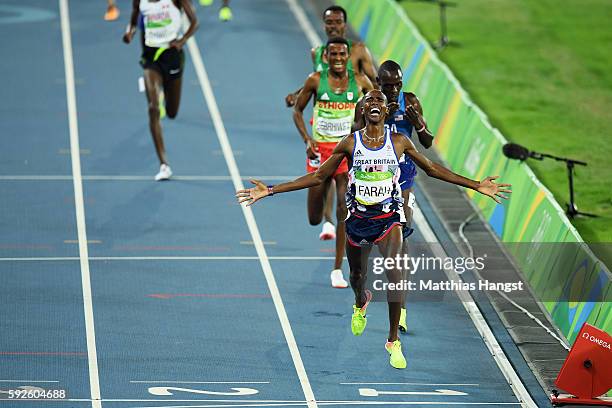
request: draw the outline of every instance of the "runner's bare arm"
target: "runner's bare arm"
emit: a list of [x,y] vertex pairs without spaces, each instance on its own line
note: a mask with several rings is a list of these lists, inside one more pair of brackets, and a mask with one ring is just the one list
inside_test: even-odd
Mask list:
[[313,96],[316,95],[317,89],[319,85],[320,75],[319,72],[310,74],[299,94],[294,108],[293,117],[294,123],[306,146],[308,156],[313,159],[316,157],[314,152],[317,148],[316,143],[309,135],[304,121],[303,112],[308,103]]
[[[408,118],[415,127],[415,130],[424,129],[417,133],[421,145],[427,149],[432,145],[434,136],[429,130],[423,116],[423,111],[421,103],[417,96],[413,92],[408,92],[403,94],[406,102],[405,106],[407,106],[406,113]],[[409,105],[415,108],[413,109],[409,109]]]
[[178,0],[181,7],[188,19],[189,23],[189,27],[180,40],[173,41],[170,46],[175,46],[180,49],[195,32],[197,29],[199,24],[197,18],[196,13],[191,0]]
[[369,50],[366,45],[362,42],[358,42],[353,45],[352,53],[356,55],[357,63],[357,68],[359,72],[367,76],[370,80],[372,84],[377,84],[377,71],[374,65],[373,59],[371,54]]
[[304,189],[319,185],[332,176],[344,158],[349,158],[353,148],[353,139],[350,135],[342,139],[335,148],[332,154],[319,168],[316,172],[307,174],[289,182],[282,183],[269,187],[259,180],[249,180],[256,186],[252,188],[240,190],[235,193],[239,203],[246,202],[248,207],[268,195]]
[[493,181],[500,176],[490,176],[479,182],[462,176],[432,161],[417,151],[412,141],[398,133],[393,134],[394,144],[398,143],[402,146],[404,154],[411,158],[417,166],[424,170],[428,176],[468,188],[472,189],[490,197],[500,204],[501,202],[500,198],[505,199],[509,198],[503,193],[511,193],[510,184],[498,184]]
[[130,17],[129,23],[123,36],[123,42],[129,45],[136,31],[138,23],[139,8],[140,0],[132,0],[132,9]]
[[368,92],[374,89],[375,89],[373,84],[371,80],[365,75],[360,73],[356,73],[355,75],[355,79],[359,88],[363,94],[364,95]]

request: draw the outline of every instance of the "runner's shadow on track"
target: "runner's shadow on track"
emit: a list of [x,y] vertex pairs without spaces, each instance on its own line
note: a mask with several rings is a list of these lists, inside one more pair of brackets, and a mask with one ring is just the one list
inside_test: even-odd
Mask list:
[[[161,203],[165,195],[160,188],[146,188],[133,195],[128,201],[117,204],[111,207],[108,213],[108,220],[99,226],[94,228],[104,231],[109,231],[108,236],[122,240],[136,238],[140,237],[144,234],[163,231],[163,226],[159,222],[159,216],[161,207]],[[123,244],[126,242],[119,242],[110,238],[108,245],[113,246],[117,244]],[[120,233],[117,226],[122,226]],[[142,228],[132,228],[136,225]],[[160,183],[153,185],[157,187]]]
[[[155,156],[155,151],[151,141],[148,126],[144,120],[144,124],[131,132],[119,140],[115,140],[112,144],[112,149],[105,154],[88,160],[87,165],[87,175],[108,175],[108,168],[113,170],[112,175],[139,174],[143,173],[142,169],[146,169],[147,174],[151,174],[151,180],[153,180],[153,175],[157,168]],[[127,155],[130,159],[127,160],[118,158],[125,158]]]

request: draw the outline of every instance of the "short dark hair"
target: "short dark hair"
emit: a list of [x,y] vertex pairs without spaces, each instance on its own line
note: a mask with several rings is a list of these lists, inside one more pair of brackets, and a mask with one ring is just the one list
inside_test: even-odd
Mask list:
[[328,40],[325,47],[326,50],[326,52],[330,44],[343,44],[347,46],[348,49],[349,47],[349,43],[347,39],[340,37],[335,37],[328,39]]
[[346,24],[347,20],[347,13],[345,9],[340,6],[334,5],[332,5],[325,9],[323,13],[323,19],[325,19],[325,14],[326,16],[327,12],[341,12],[343,15],[343,19]]
[[392,60],[385,60],[380,66],[378,70],[378,76],[381,76],[385,72],[391,73],[395,71],[398,71],[401,76],[402,72],[400,65],[396,62]]

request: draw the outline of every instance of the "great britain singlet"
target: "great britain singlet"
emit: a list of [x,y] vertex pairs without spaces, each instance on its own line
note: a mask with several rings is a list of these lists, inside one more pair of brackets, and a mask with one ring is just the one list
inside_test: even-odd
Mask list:
[[359,98],[359,88],[352,71],[348,71],[348,86],[345,92],[337,94],[333,92],[329,84],[328,77],[328,70],[323,70],[320,75],[320,79],[313,111],[313,126],[312,131],[313,139],[319,142],[339,142],[345,136],[350,134],[352,124],[354,120],[354,112],[356,104]]
[[170,42],[178,38],[181,25],[181,11],[176,6],[172,0],[162,0],[156,1],[144,0],[140,0],[140,12],[143,17],[145,40],[145,45],[149,47],[162,48],[167,48]]
[[400,220],[404,222],[403,202],[399,182],[400,174],[399,161],[395,152],[389,129],[385,129],[385,142],[379,149],[370,149],[363,144],[362,131],[354,132],[355,144],[352,156],[352,166],[349,172],[347,199],[347,206],[349,213],[358,213],[366,218],[377,216],[383,213],[396,212],[400,214]]
[[[328,69],[328,63],[323,61],[323,55],[325,51],[326,47],[325,45],[319,45],[315,50],[313,64],[313,72],[321,72]],[[350,57],[347,64],[347,70],[354,70],[354,68]],[[347,40],[348,46],[349,56],[351,50],[352,44],[352,40]]]

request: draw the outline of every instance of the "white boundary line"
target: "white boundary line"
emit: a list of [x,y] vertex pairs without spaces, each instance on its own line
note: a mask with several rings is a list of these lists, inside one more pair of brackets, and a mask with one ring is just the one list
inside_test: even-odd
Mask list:
[[[0,175],[0,181],[68,181],[74,178],[70,175]],[[154,180],[151,176],[131,175],[82,175],[81,179],[87,181],[145,181],[149,182]],[[231,176],[197,175],[180,175],[171,177],[173,180],[184,181],[232,181]],[[261,176],[243,176],[241,180],[249,180],[253,178],[280,181],[293,180],[299,176],[285,176],[279,175],[269,176],[265,175]]]
[[480,384],[474,383],[424,383],[402,382],[348,382],[344,383],[340,383],[340,385],[403,385],[424,386],[480,386]]
[[[537,406],[526,389],[524,385],[508,360],[483,316],[469,293],[464,291],[456,291],[465,308],[505,378],[523,406],[537,408]],[[296,19],[305,33],[313,47],[320,45],[322,41],[306,17],[304,11],[295,0],[286,0]],[[413,218],[418,228],[424,236],[426,242],[439,242],[419,208],[417,207],[414,211]],[[444,250],[438,245],[430,245],[435,256],[446,258],[447,256]],[[444,271],[449,280],[462,281],[454,271],[444,269]]]
[[[275,407],[298,406],[306,406],[307,402],[303,401],[287,400],[214,400],[192,399],[105,399],[102,402],[122,402],[141,403],[148,402],[161,404],[166,403],[188,402],[191,403],[201,403],[205,402],[210,404],[173,406],[163,405],[156,405],[149,408],[209,408],[232,407]],[[387,406],[394,405],[398,406],[407,405],[437,405],[444,406],[448,405],[473,406],[516,406],[521,404],[514,402],[455,402],[433,401],[379,401],[357,400],[325,400],[318,403],[324,406],[378,405]],[[88,402],[91,400],[74,398],[75,399],[35,400],[31,399],[22,401],[34,401],[42,403],[49,402]],[[220,405],[216,404],[212,405],[209,403],[226,403],[230,405]],[[13,399],[5,399],[0,399],[0,401],[16,401]],[[243,403],[239,405],[234,405],[237,403]]]
[[[420,402],[414,401],[404,402],[352,401],[325,401],[320,403],[323,406],[348,406],[359,405],[384,406],[395,405],[399,406],[408,405],[429,405],[436,406],[459,405],[463,406],[467,405],[482,406],[496,406],[501,405],[505,406],[520,405],[517,403],[492,403],[488,402],[484,403],[444,402]],[[138,406],[133,408],[219,408],[242,407],[276,407],[303,406],[308,405],[304,402],[272,403],[251,403],[245,402],[241,404],[216,404],[212,405],[208,404],[196,405],[172,405]]]
[[99,381],[93,310],[86,230],[80,157],[76,96],[74,80],[74,71],[69,13],[68,0],[59,0],[65,72],[71,156],[74,192],[79,249],[84,310],[87,344],[90,390],[93,408],[102,408]]
[[[159,261],[163,260],[172,261],[199,261],[230,260],[259,260],[259,256],[122,256],[115,257],[88,257],[89,261]],[[76,261],[81,259],[78,257],[15,257],[11,258],[0,258],[0,262],[34,262],[39,261],[43,262],[48,261]],[[329,256],[313,256],[309,257],[287,256],[268,256],[269,260],[309,261],[329,260],[336,258]]]
[[296,0],[286,0],[287,3],[295,18],[304,32],[308,40],[312,47],[316,47],[324,43],[323,42],[310,22],[307,16],[302,7],[298,4]]
[[[255,247],[260,260],[261,266],[271,294],[279,319],[307,404],[308,408],[317,408],[317,403],[294,336],[276,281],[251,208],[241,205],[242,210]],[[209,110],[221,148],[236,190],[244,189],[244,187],[222,119],[198,46],[194,37],[190,37],[187,44],[201,88]]]
[[151,381],[143,380],[131,380],[130,383],[134,383],[155,384],[159,383],[164,384],[270,384],[270,382],[264,381],[169,381],[155,380]]

